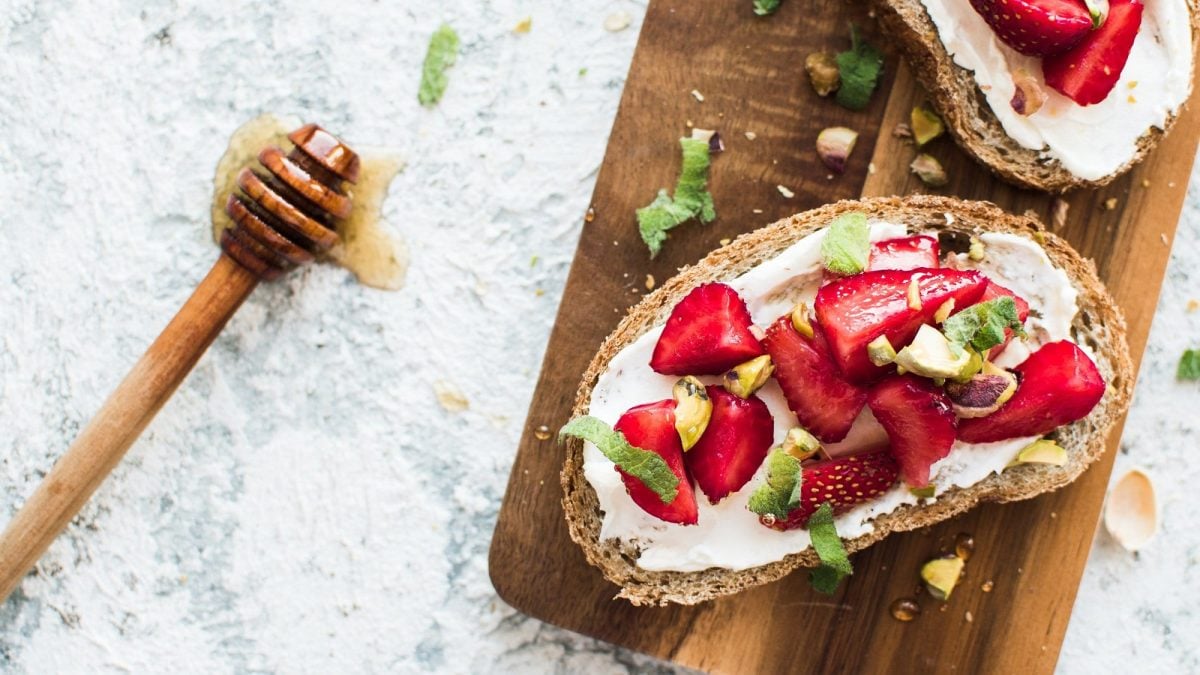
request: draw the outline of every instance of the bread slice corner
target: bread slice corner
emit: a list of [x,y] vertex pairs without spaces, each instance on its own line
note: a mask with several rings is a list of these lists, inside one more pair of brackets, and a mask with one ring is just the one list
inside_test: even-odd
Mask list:
[[[1048,231],[1034,218],[1009,214],[992,204],[932,196],[844,201],[802,213],[744,235],[682,271],[629,310],[614,332],[606,339],[583,376],[572,416],[586,415],[594,386],[612,358],[646,331],[664,322],[675,304],[700,283],[731,280],[826,225],[840,214],[857,210],[871,217],[907,226],[911,230],[961,233],[1007,232],[1039,240],[1053,264],[1066,272],[1078,293],[1079,311],[1072,324],[1073,340],[1089,348],[1109,385],[1103,398],[1086,418],[1056,430],[1052,435],[1069,453],[1065,466],[1020,465],[967,488],[954,488],[927,505],[907,505],[873,520],[874,532],[846,541],[848,552],[862,550],[893,533],[926,527],[955,516],[985,502],[1007,502],[1030,498],[1068,485],[1104,453],[1109,433],[1127,409],[1134,383],[1134,370],[1128,348],[1123,316],[1097,276],[1093,262],[1083,258],[1063,240]],[[572,439],[566,442],[561,481],[564,492],[562,502],[571,538],[582,548],[588,561],[620,589],[617,595],[636,605],[695,604],[779,579],[798,568],[820,564],[812,548],[766,565],[742,571],[713,568],[698,572],[648,571],[637,566],[637,545],[600,537],[603,518],[596,493],[583,474],[583,441]]]
[[[1135,155],[1117,170],[1097,180],[1082,179],[1071,173],[1057,159],[1045,156],[1041,151],[1023,147],[1007,134],[976,84],[973,73],[955,64],[940,38],[937,29],[920,0],[870,0],[881,28],[894,40],[915,76],[924,88],[958,145],[1002,179],[1020,186],[1059,194],[1075,188],[1106,186],[1137,164],[1155,147],[1175,123],[1177,114],[1169,115],[1163,128],[1151,127],[1139,138]],[[1187,0],[1190,14],[1193,43],[1193,63],[1200,46],[1200,17],[1195,0]]]

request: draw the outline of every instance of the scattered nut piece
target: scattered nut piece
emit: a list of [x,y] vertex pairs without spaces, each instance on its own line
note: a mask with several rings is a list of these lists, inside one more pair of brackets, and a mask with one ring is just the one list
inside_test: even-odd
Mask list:
[[1200,301],[1193,299],[1189,299],[1186,304],[1186,308],[1189,313],[1197,311],[1200,307]]
[[933,187],[940,187],[948,184],[948,178],[944,169],[937,159],[928,154],[919,154],[910,165],[911,171],[915,174],[927,185]]
[[760,214],[764,213],[763,209],[756,208],[752,210],[752,213],[756,214]]
[[722,246],[728,245],[732,240],[729,238],[721,238],[723,239],[719,240],[719,244]]
[[678,380],[673,388],[673,397],[676,401],[675,416],[675,426],[681,440],[683,450],[688,451],[696,444],[706,429],[711,417],[713,407],[703,383],[697,377],[687,376]]
[[815,92],[823,98],[839,88],[840,83],[839,70],[836,59],[832,54],[825,52],[815,52],[809,54],[805,60],[805,69]]
[[905,139],[910,139],[914,136],[911,127],[905,123],[898,123],[894,128],[892,133],[894,137]]
[[920,275],[914,275],[911,280],[907,290],[907,304],[909,308],[914,311],[920,311],[923,305],[920,293]]
[[954,557],[937,558],[929,561],[922,567],[920,574],[930,595],[939,600],[944,601],[949,599],[953,590],[957,584],[965,566],[965,562],[955,555]]
[[738,365],[723,375],[722,384],[727,391],[743,399],[747,399],[767,383],[775,368],[769,355],[763,355]]
[[956,303],[955,298],[950,298],[941,305],[936,311],[934,315],[934,319],[935,323],[944,323],[949,317],[953,311]]
[[854,149],[858,135],[854,130],[844,127],[832,127],[822,130],[818,136],[816,143],[817,152],[824,164],[837,173],[844,172],[847,159]]
[[1028,117],[1039,111],[1047,100],[1048,96],[1037,77],[1025,68],[1018,68],[1013,74],[1013,81],[1015,88],[1014,94],[1010,102],[1011,107],[1020,115]]
[[1135,551],[1144,547],[1156,534],[1158,527],[1157,502],[1154,487],[1148,475],[1141,470],[1136,468],[1129,471],[1114,484],[1109,493],[1104,514],[1105,526],[1111,536],[1124,548],[1129,551]]
[[942,120],[936,113],[922,107],[918,106],[913,108],[910,114],[911,130],[914,139],[919,147],[924,145],[942,135],[946,129]]
[[704,102],[705,98],[698,90],[694,89],[691,91],[691,95],[699,102]]
[[1057,466],[1064,466],[1068,460],[1067,451],[1052,440],[1040,439],[1022,449],[1017,456],[1008,466],[1014,466],[1022,464],[1043,464]]
[[1118,198],[1113,197],[1105,200],[1104,205],[1107,210],[1115,210],[1118,204]]
[[979,238],[972,236],[970,242],[970,246],[968,252],[968,258],[973,261],[979,262],[985,258],[985,246]]
[[798,303],[793,309],[790,316],[793,326],[800,334],[809,339],[814,338],[814,330],[808,316],[808,307],[806,303]]
[[1151,183],[1152,182],[1148,179],[1143,179],[1141,182],[1142,188],[1146,188],[1150,187]]
[[930,499],[934,497],[936,493],[936,486],[931,483],[930,484],[919,488],[909,488],[909,492],[920,499]]
[[810,458],[817,454],[820,449],[820,441],[802,427],[792,427],[787,433],[783,442],[780,447],[785,452],[802,461]]
[[652,290],[655,286],[655,279],[653,275],[647,273],[645,281],[645,286],[647,290]]
[[629,13],[624,11],[617,11],[607,16],[603,25],[604,29],[610,32],[619,32],[628,28],[631,23],[632,19]]
[[894,362],[897,354],[886,335],[881,335],[867,344],[868,357],[872,364],[882,367]]
[[437,399],[442,408],[448,412],[463,412],[469,408],[469,401],[463,393],[456,387],[452,384],[443,380],[434,381],[433,388]]
[[777,189],[784,198],[790,199],[794,197],[795,193],[791,190],[785,186],[781,185],[777,185]]
[[757,137],[756,133],[752,131],[746,131],[744,134],[747,139],[751,141],[755,140]]
[[513,29],[513,33],[522,34],[529,33],[532,25],[532,17],[525,17],[516,24]]

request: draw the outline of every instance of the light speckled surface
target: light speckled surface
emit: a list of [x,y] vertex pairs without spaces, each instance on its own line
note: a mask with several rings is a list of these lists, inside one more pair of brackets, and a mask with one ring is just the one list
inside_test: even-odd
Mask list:
[[[116,472],[0,612],[0,669],[8,672],[283,671],[615,672],[659,669],[655,663],[523,618],[496,599],[485,574],[487,544],[540,360],[644,10],[640,2],[483,0],[456,7],[410,2],[205,3],[188,0],[127,3],[11,1],[0,24],[0,78],[9,90],[0,101],[0,177],[6,252],[0,259],[0,511],[11,513],[203,275],[215,255],[206,221],[212,169],[234,127],[262,111],[278,111],[320,121],[360,146],[389,146],[409,163],[394,185],[385,211],[412,251],[406,289],[391,294],[358,287],[340,268],[317,266],[257,291]],[[1065,672],[1095,672],[1124,662],[1152,672],[1200,669],[1196,517],[1184,497],[1200,473],[1189,457],[1197,439],[1197,387],[1176,384],[1170,375],[1179,351],[1200,336],[1200,313],[1185,313],[1186,298],[1200,295],[1193,269],[1200,260],[1200,205],[1192,189],[1119,466],[1149,466],[1164,497],[1164,534],[1135,560],[1099,537],[1060,664]],[[457,26],[464,44],[444,102],[434,111],[417,107],[415,93],[424,40],[442,19]],[[436,390],[462,392],[470,407],[456,413],[439,406]],[[629,31],[605,32],[604,18],[618,10],[634,16]],[[533,32],[515,36],[509,29],[530,14]]]

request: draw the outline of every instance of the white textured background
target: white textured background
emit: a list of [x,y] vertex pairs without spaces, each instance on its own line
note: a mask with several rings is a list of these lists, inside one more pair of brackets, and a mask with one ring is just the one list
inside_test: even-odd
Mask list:
[[[0,612],[0,671],[19,673],[78,672],[649,671],[663,666],[519,616],[496,598],[485,574],[488,542],[538,367],[635,42],[643,3],[600,0],[476,0],[470,3],[358,2],[53,1],[5,1],[0,16],[0,193],[4,249],[0,261],[0,513],[12,513],[202,276],[216,255],[207,227],[212,170],[232,129],[262,111],[294,113],[340,132],[354,145],[393,147],[409,162],[392,189],[386,212],[413,252],[407,288],[392,294],[361,288],[343,270],[317,265],[257,291],[116,472]],[[1199,481],[1197,386],[1176,384],[1171,374],[1181,349],[1200,345],[1200,313],[1186,313],[1187,298],[1200,295],[1200,209],[1194,180],[1117,471],[1135,463],[1150,467],[1164,500],[1163,534],[1136,560],[1099,536],[1060,663],[1065,672],[1091,673],[1127,664],[1145,672],[1200,671],[1197,511],[1185,498]],[[445,100],[434,111],[418,108],[415,91],[427,35],[444,19],[456,26],[464,42]],[[470,409],[453,413],[438,406],[435,384],[463,393]],[[617,10],[632,14],[631,29],[608,34],[603,19]],[[531,14],[533,32],[514,36],[510,28]]]

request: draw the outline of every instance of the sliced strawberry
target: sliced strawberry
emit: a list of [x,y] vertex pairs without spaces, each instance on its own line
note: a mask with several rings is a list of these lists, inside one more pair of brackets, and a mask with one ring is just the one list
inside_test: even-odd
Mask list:
[[[985,302],[1002,297],[1012,297],[1016,308],[1018,318],[1023,324],[1029,314],[1029,305],[1025,300],[1007,288],[989,280],[988,284],[978,302]],[[989,357],[993,359],[1003,352],[1013,336],[1013,330],[1005,328],[1005,341],[991,350]]]
[[1065,52],[1084,40],[1092,28],[1092,21],[1084,2],[1077,0],[971,0],[971,4],[993,30],[1001,41],[1020,53],[1032,56],[1044,57]]
[[906,483],[912,487],[922,487],[928,484],[931,465],[949,454],[955,440],[956,419],[948,396],[929,380],[909,375],[891,377],[879,383],[871,390],[868,402],[873,414],[887,433],[890,443],[890,450],[900,467],[900,472]]
[[744,302],[731,287],[717,282],[696,287],[675,306],[655,347],[650,364],[651,368],[658,373],[673,375],[719,375],[743,362],[763,354],[763,347],[751,331],[752,320]]
[[959,420],[958,437],[965,442],[977,443],[998,441],[1016,437],[1041,435],[1085,417],[1102,398],[1106,388],[1104,380],[1092,360],[1074,343],[1067,341],[1046,344],[1014,369],[1020,382],[1014,396],[997,411],[985,417]]
[[[886,369],[874,365],[868,360],[867,343],[884,334],[897,350],[911,342],[921,324],[930,322],[940,306],[952,298],[958,308],[976,303],[989,281],[978,272],[948,269],[919,269],[905,271],[889,270],[869,271],[833,282],[819,289],[815,303],[815,312],[825,331],[834,359],[847,379],[853,382],[868,382],[886,373]],[[917,279],[921,304],[919,309],[910,308],[908,297],[910,281]]]
[[[1065,52],[1043,60],[1043,73],[1046,84],[1082,106],[1102,102],[1117,84],[1140,28],[1144,6],[1139,0],[1111,0],[1107,18],[1101,27],[1091,32],[1076,46]],[[1083,3],[1074,3],[1081,7]]]
[[869,270],[909,270],[917,268],[940,268],[940,251],[938,238],[926,235],[911,236],[875,242],[872,246],[868,267]]
[[698,521],[698,509],[694,492],[684,468],[682,444],[675,427],[674,400],[665,400],[634,407],[625,413],[614,426],[615,430],[621,432],[629,443],[636,447],[654,452],[662,457],[679,480],[677,497],[669,504],[664,504],[659,496],[638,479],[618,469],[628,492],[635,503],[652,516],[668,522],[689,525]]
[[713,504],[717,503],[730,493],[741,489],[751,478],[767,456],[773,440],[774,423],[766,404],[756,396],[743,399],[718,386],[705,387],[714,407],[707,427],[697,444],[684,454],[685,464],[699,487]]
[[817,321],[813,322],[814,338],[806,338],[796,331],[789,316],[784,316],[769,327],[763,341],[775,367],[774,376],[779,383],[790,408],[796,415],[801,425],[823,442],[833,443],[844,439],[866,402],[866,390],[846,382],[833,361],[821,327]]
[[790,512],[785,520],[760,521],[775,529],[788,530],[804,527],[813,513],[825,502],[829,502],[835,514],[843,513],[858,504],[877,497],[891,488],[897,480],[899,468],[895,460],[888,451],[880,451],[835,459],[803,467],[801,477],[801,493],[799,506]]

